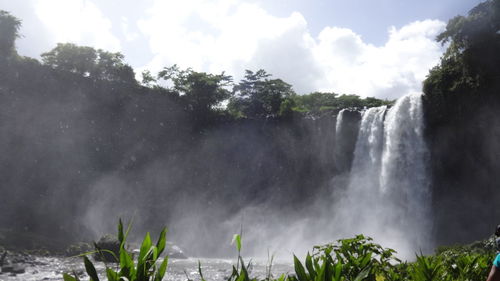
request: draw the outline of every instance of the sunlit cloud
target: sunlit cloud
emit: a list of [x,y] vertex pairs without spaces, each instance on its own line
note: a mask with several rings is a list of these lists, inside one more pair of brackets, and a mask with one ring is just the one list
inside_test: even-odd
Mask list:
[[363,96],[373,96],[392,99],[413,92],[420,92],[421,83],[430,68],[437,63],[444,49],[433,39],[446,26],[442,21],[430,20],[413,22],[399,29],[392,27],[388,30],[389,38],[385,45],[377,47],[364,42],[360,36],[348,28],[326,27],[316,37],[309,32],[307,21],[299,12],[295,12],[286,17],[275,17],[257,5],[235,0],[219,1],[192,0],[175,3],[168,1],[156,0],[143,19],[138,22],[139,29],[147,36],[153,57],[149,63],[143,67],[156,71],[165,66],[177,64],[183,67],[192,67],[196,70],[212,72],[226,71],[240,79],[244,69],[257,69],[262,68],[292,84],[297,92],[306,93],[317,90],[357,94]]
[[70,42],[82,45],[89,45],[98,48],[102,48],[111,51],[121,51],[121,44],[118,38],[111,32],[112,22],[106,18],[96,5],[91,0],[37,0],[34,5],[36,14],[41,21],[50,32],[50,35],[55,42]]
[[[26,5],[33,6],[33,14],[39,23],[43,42],[38,48],[44,48],[37,52],[29,50],[29,54],[38,54],[60,42],[69,42],[101,48],[111,51],[123,51],[128,61],[141,62],[133,66],[138,74],[146,69],[156,72],[166,66],[177,64],[184,68],[191,67],[196,70],[217,73],[224,71],[239,80],[247,69],[256,70],[261,68],[293,85],[296,92],[303,94],[317,90],[393,99],[406,94],[421,91],[421,83],[430,68],[437,64],[444,48],[433,39],[445,28],[445,23],[437,20],[416,21],[398,28],[390,27],[387,31],[388,39],[384,44],[376,46],[367,42],[361,35],[346,27],[327,26],[317,33],[311,33],[308,20],[298,11],[282,16],[274,15],[257,3],[244,0],[190,0],[180,1],[150,0],[148,9],[138,11],[135,19],[124,15],[116,17],[116,11],[101,11],[99,3],[91,0],[24,0]],[[38,46],[31,43],[31,38],[21,38],[22,51]],[[125,11],[133,10],[132,1],[124,1],[120,10]],[[24,5],[9,2],[7,6],[24,13]],[[28,26],[22,28],[29,31],[27,35],[37,34],[34,27]],[[27,20],[28,24],[36,21]]]

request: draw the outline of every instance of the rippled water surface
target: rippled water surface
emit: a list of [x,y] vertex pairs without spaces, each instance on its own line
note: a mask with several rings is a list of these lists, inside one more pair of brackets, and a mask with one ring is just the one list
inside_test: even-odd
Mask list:
[[[78,273],[83,280],[88,280],[87,276],[83,274],[84,270],[83,261],[78,258],[35,257],[31,263],[26,266],[26,272],[22,274],[12,275],[9,273],[0,274],[0,281],[17,281],[62,280],[62,272],[72,272],[73,270]],[[192,280],[200,280],[198,272],[198,260],[201,262],[203,274],[205,279],[213,281],[222,280],[226,280],[232,271],[232,266],[235,262],[234,260],[214,259],[199,259],[191,258],[183,260],[170,260],[166,276],[164,280],[177,281],[186,281],[188,278]],[[252,262],[251,271],[251,276],[263,279],[266,275],[267,269],[265,261]],[[291,272],[293,268],[291,264],[275,263],[272,267],[272,271],[273,276],[278,276],[283,273]],[[96,262],[96,267],[103,277],[104,264],[100,262]]]

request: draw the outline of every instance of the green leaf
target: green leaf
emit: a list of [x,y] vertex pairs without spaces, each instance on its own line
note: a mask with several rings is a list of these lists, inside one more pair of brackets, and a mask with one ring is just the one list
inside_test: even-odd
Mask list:
[[78,281],[78,279],[75,274],[75,277],[74,277],[66,273],[63,273],[63,280],[66,281]]
[[339,260],[335,266],[334,279],[336,281],[337,281],[341,280],[342,264]]
[[134,262],[132,258],[127,251],[123,248],[120,251],[120,266],[121,270],[120,271],[120,275],[129,278],[127,279],[132,279],[132,276],[135,275],[134,264]]
[[236,247],[238,252],[242,251],[241,250],[241,235],[237,234],[234,234],[233,238],[232,243],[236,243]]
[[310,277],[310,279],[314,279],[316,275],[316,271],[314,269],[312,261],[312,258],[308,252],[306,257],[305,264],[305,265],[309,273]]
[[366,267],[358,274],[354,280],[355,281],[359,281],[363,280],[367,278],[370,272],[371,268],[372,267],[368,266]]
[[156,246],[158,250],[158,255],[162,255],[160,254],[164,251],[166,244],[166,235],[167,229],[165,228],[163,228],[158,239]]
[[157,272],[157,274],[155,278],[155,281],[161,281],[165,275],[167,269],[168,263],[168,257],[165,257],[159,268]]
[[323,281],[327,280],[325,278],[326,265],[326,261],[324,261],[315,280],[318,281]]
[[198,271],[200,275],[201,281],[206,281],[204,278],[201,267],[201,264],[199,260],[198,263]]
[[145,237],[142,243],[139,254],[138,261],[142,261],[147,253],[150,249],[152,244],[149,232],[148,232]]
[[299,281],[308,281],[307,275],[303,266],[297,257],[294,254],[294,264],[295,272]]
[[121,218],[119,219],[118,228],[118,239],[120,243],[120,245],[123,245],[124,241],[123,224]]
[[84,257],[84,262],[87,274],[89,275],[90,279],[90,281],[99,281],[99,277],[98,276],[95,268],[92,262],[86,257]]
[[108,280],[109,281],[118,281],[118,273],[114,271],[114,270],[110,268],[106,268],[106,272]]

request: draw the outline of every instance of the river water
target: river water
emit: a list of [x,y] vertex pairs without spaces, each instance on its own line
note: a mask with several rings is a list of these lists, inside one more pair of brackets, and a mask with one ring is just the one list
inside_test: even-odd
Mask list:
[[[78,258],[40,257],[34,256],[26,267],[26,272],[22,274],[12,275],[9,273],[0,273],[0,281],[30,281],[53,280],[62,280],[62,273],[75,271],[79,274],[82,280],[89,280],[84,271],[83,259]],[[164,280],[172,281],[201,280],[198,271],[198,261],[201,261],[202,270],[204,277],[207,281],[212,281],[227,280],[232,271],[232,266],[236,260],[224,259],[189,258],[185,259],[170,260],[166,275]],[[251,276],[260,279],[264,279],[268,271],[268,263],[264,260],[251,261]],[[281,263],[272,263],[271,272],[273,276],[277,277],[283,273],[293,272],[292,264]],[[102,277],[105,281],[104,268],[104,264],[96,261],[95,266]],[[248,258],[245,262],[249,262]]]

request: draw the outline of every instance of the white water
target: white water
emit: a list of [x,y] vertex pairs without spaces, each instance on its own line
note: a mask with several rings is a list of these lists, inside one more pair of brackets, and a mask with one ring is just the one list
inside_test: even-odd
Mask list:
[[401,257],[407,259],[413,258],[415,253],[425,252],[432,247],[430,239],[431,225],[429,215],[431,196],[429,185],[429,178],[426,164],[428,153],[426,145],[423,139],[423,115],[420,95],[408,95],[401,98],[389,110],[385,107],[371,108],[363,113],[356,145],[349,183],[335,209],[334,222],[341,230],[341,235],[346,236],[362,233],[373,237],[376,241],[384,246],[396,249]]
[[338,112],[336,120],[336,131],[335,129],[336,134],[336,138],[338,141],[340,133],[342,128],[343,120],[343,116],[346,109],[343,109]]
[[[37,281],[41,280],[54,281],[63,281],[62,276],[63,272],[69,273],[76,272],[79,274],[82,281],[89,280],[88,276],[84,274],[85,270],[82,258],[44,257],[33,257],[34,261],[30,265],[26,265],[26,273],[14,275],[7,273],[0,273],[0,281]],[[209,281],[222,281],[227,280],[232,271],[232,266],[236,264],[236,260],[220,259],[188,258],[190,259],[170,259],[164,281],[172,281],[201,280],[198,271],[198,260],[201,264],[202,270],[205,279]],[[267,277],[268,271],[268,261],[252,260],[250,271],[252,277],[256,276],[259,280],[263,280]],[[277,277],[284,273],[293,272],[293,265],[273,262],[271,270],[272,276]],[[105,276],[105,265],[101,262],[95,262],[96,269],[102,281]],[[250,261],[246,258],[245,261]]]

